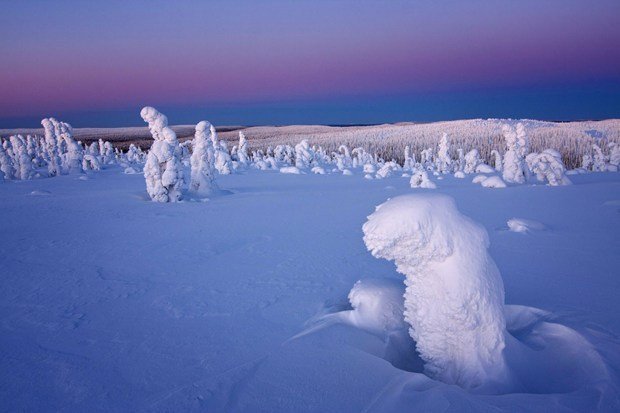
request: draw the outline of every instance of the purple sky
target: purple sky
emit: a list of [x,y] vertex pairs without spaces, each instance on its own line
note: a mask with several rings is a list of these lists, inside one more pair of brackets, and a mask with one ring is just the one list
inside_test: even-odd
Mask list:
[[[0,128],[20,119],[33,119],[65,113],[132,110],[146,104],[182,108],[218,107],[245,108],[239,123],[261,123],[247,107],[261,104],[317,107],[317,102],[346,101],[334,111],[374,99],[388,106],[376,108],[381,113],[398,113],[402,120],[416,120],[416,112],[403,111],[398,103],[409,98],[422,107],[426,96],[432,96],[437,112],[431,117],[442,118],[442,101],[467,107],[455,97],[473,94],[535,104],[536,94],[552,89],[561,95],[553,103],[575,99],[565,116],[620,116],[620,105],[608,105],[620,97],[620,1],[523,0],[517,1],[254,1],[18,1],[2,3],[0,17],[2,36],[0,43]],[[491,99],[482,99],[477,114],[497,115]],[[550,109],[546,113],[543,106],[537,117],[562,116],[562,111]],[[445,118],[459,116],[457,107],[445,106]],[[526,92],[530,100],[518,100]]]

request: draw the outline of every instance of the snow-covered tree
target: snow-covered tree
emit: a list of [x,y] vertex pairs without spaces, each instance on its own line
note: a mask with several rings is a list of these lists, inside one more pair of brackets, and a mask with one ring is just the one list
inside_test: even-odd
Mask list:
[[422,170],[419,170],[414,172],[411,176],[410,180],[410,184],[411,188],[435,189],[436,187],[435,183],[430,180],[426,171]]
[[607,170],[607,160],[601,149],[599,145],[593,143],[592,147],[593,153],[593,159],[592,170],[596,172],[602,172]]
[[421,158],[420,162],[422,166],[425,170],[431,171],[434,169],[433,166],[433,150],[432,148],[428,148],[421,151]]
[[242,165],[246,167],[249,162],[250,161],[247,150],[247,141],[245,136],[243,132],[241,130],[239,133],[239,144],[236,153],[237,157],[237,161]]
[[144,107],[141,111],[141,116],[148,126],[154,141],[149,151],[144,169],[147,191],[152,200],[156,202],[175,202],[182,199],[182,191],[184,182],[179,145],[175,132],[168,125],[167,117],[152,107]]
[[0,144],[0,174],[3,179],[8,180],[15,178],[15,171],[11,157],[8,154],[3,144]]
[[100,154],[102,158],[102,163],[106,165],[114,164],[116,158],[115,154],[114,149],[111,143],[107,141],[105,141],[102,145],[103,148]]
[[519,123],[516,129],[506,124],[502,127],[507,147],[507,151],[504,155],[503,164],[503,180],[510,183],[517,183],[521,184],[526,182],[527,178],[527,174],[525,162],[525,158],[528,148],[528,141],[523,124]]
[[457,164],[455,169],[458,171],[464,171],[465,165],[465,156],[464,151],[461,147],[457,149],[458,158],[456,162]]
[[57,138],[55,124],[58,122],[53,118],[46,118],[41,121],[41,123],[44,129],[45,137],[45,150],[49,176],[56,176],[62,174],[62,163],[59,154],[59,149],[57,143],[58,142]]
[[609,145],[610,149],[609,160],[609,164],[612,168],[607,168],[615,171],[620,171],[620,144],[619,144],[615,142],[611,142]]
[[406,287],[404,307],[405,320],[410,326],[409,332],[430,376],[449,384],[456,384],[469,389],[477,388],[487,383],[508,382],[508,371],[503,354],[505,345],[504,289],[499,270],[488,252],[489,241],[486,229],[458,212],[453,199],[445,195],[431,194],[416,194],[396,197],[379,206],[363,226],[364,242],[374,257],[395,261],[397,271],[404,275]]
[[352,155],[353,155],[353,159],[358,166],[372,165],[374,164],[374,160],[373,156],[369,153],[362,147],[357,147],[351,151]]
[[295,146],[295,166],[299,169],[305,169],[309,168],[313,165],[314,155],[314,151],[310,147],[307,140],[303,140]]
[[565,167],[562,161],[560,153],[552,149],[548,149],[539,154],[535,153],[527,155],[526,160],[529,168],[536,176],[539,181],[547,181],[550,186],[568,185],[572,184],[565,174]]
[[15,179],[28,180],[33,178],[35,174],[35,170],[33,166],[32,160],[28,153],[25,140],[21,135],[10,136],[10,140],[14,155],[14,159],[13,163],[15,167]]
[[475,173],[478,165],[482,163],[479,153],[477,149],[473,149],[467,153],[464,158],[465,163],[464,167],[463,172],[467,174]]
[[494,158],[494,167],[495,171],[500,172],[502,171],[502,156],[499,152],[499,151],[494,149],[491,153]]
[[411,155],[410,145],[405,145],[404,157],[403,170],[409,172],[413,171],[416,162],[415,161],[415,154]]
[[63,157],[63,169],[69,173],[82,173],[83,151],[82,146],[73,139],[72,132],[72,127],[68,124],[63,122],[59,122],[58,129],[60,132],[60,136],[64,143],[64,148],[66,148],[66,152]]
[[206,121],[200,121],[195,128],[195,133],[193,141],[193,151],[190,159],[191,169],[191,175],[190,190],[193,192],[203,196],[208,196],[214,193],[217,189],[217,185],[215,182],[215,169],[214,165],[215,157],[213,148],[207,134],[211,127],[210,123]]
[[223,175],[227,175],[232,173],[232,159],[229,154],[227,148],[225,141],[219,141],[217,132],[214,126],[210,124],[210,137],[212,145],[214,152],[214,165],[219,174]]
[[441,138],[439,144],[435,165],[437,171],[444,174],[451,173],[453,168],[452,161],[449,151],[451,150],[449,145],[447,133],[444,133]]

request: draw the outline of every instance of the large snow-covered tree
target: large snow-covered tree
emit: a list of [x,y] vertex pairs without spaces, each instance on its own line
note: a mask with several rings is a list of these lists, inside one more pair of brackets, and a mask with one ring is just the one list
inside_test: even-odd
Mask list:
[[168,125],[167,117],[152,107],[144,107],[141,111],[141,116],[148,126],[154,141],[148,153],[144,169],[147,191],[152,200],[156,202],[175,202],[181,200],[184,181],[182,164],[181,164],[179,144],[175,132]]
[[427,194],[397,196],[379,206],[363,226],[364,242],[374,257],[395,261],[397,271],[405,275],[405,320],[410,326],[410,334],[425,365],[426,373],[439,380],[467,388],[476,388],[488,383],[507,382],[508,372],[503,354],[505,345],[504,286],[498,269],[488,252],[489,241],[486,229],[458,212],[452,198],[445,195]]

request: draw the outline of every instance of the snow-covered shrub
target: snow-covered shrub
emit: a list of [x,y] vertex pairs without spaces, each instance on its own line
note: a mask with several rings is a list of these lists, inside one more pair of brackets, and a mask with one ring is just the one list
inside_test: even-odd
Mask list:
[[454,173],[454,177],[460,179],[466,178],[465,177],[465,173],[462,171],[457,171]]
[[504,292],[503,283],[498,269],[487,250],[489,243],[487,232],[482,226],[459,213],[452,198],[444,195],[418,195],[399,196],[380,205],[363,226],[364,242],[373,256],[395,261],[397,272],[405,275],[405,320],[410,326],[410,335],[415,340],[417,350],[424,361],[427,374],[441,381],[471,389],[487,384],[506,380],[508,370],[502,353],[505,346]]
[[527,219],[517,218],[512,218],[507,221],[507,225],[510,231],[515,232],[522,233],[526,233],[530,232],[534,230],[540,231],[546,229],[545,225],[537,221]]
[[473,149],[467,153],[464,158],[465,163],[463,171],[466,175],[467,174],[475,173],[478,166],[482,161],[480,157],[479,153],[477,149]]
[[276,161],[290,165],[294,164],[295,158],[295,152],[294,148],[289,145],[277,145],[274,150],[274,157]]
[[367,163],[363,165],[363,172],[367,174],[372,174],[376,172],[376,168],[374,164],[370,163]]
[[415,155],[414,153],[412,157],[409,145],[405,146],[404,157],[403,170],[409,172],[413,170],[415,166]]
[[390,162],[386,162],[376,173],[376,174],[375,178],[380,179],[386,178],[392,176],[395,171],[397,171],[401,169],[399,165],[395,162],[391,161]]
[[215,183],[214,152],[211,142],[208,138],[207,131],[210,131],[211,124],[206,121],[201,121],[196,125],[191,158],[190,159],[191,170],[190,191],[202,196],[210,196],[217,188],[217,184]]
[[593,157],[592,170],[595,172],[603,172],[607,170],[606,160],[607,160],[601,149],[599,145],[593,143],[592,147],[593,153]]
[[565,173],[566,171],[559,152],[551,149],[548,149],[539,154],[534,153],[530,154],[526,157],[526,161],[530,169],[536,176],[539,181],[547,181],[549,185],[553,186],[566,185],[570,185],[571,181],[566,177]]
[[95,156],[89,153],[85,153],[83,157],[82,164],[82,169],[85,171],[90,170],[95,171],[99,171],[101,168],[98,157]]
[[228,152],[225,141],[219,142],[217,132],[214,126],[210,124],[210,137],[212,145],[214,152],[214,165],[219,174],[223,175],[227,175],[232,173],[232,160]]
[[66,148],[66,152],[62,158],[63,162],[63,169],[68,173],[83,173],[82,162],[83,164],[83,149],[81,145],[73,139],[72,132],[72,127],[68,124],[63,122],[59,122],[59,126],[60,136],[64,143],[64,148]]
[[243,132],[239,131],[239,142],[236,153],[237,162],[244,167],[248,164],[250,160],[248,155],[247,148],[247,141]]
[[340,145],[338,152],[333,155],[335,159],[337,168],[341,171],[353,167],[353,161],[351,157],[349,149],[346,145]]
[[452,160],[449,153],[450,147],[448,142],[448,138],[446,133],[444,133],[441,138],[438,149],[435,163],[435,167],[437,171],[444,174],[451,173],[453,168],[452,164]]
[[310,147],[307,140],[303,140],[295,146],[295,166],[300,169],[305,169],[309,168],[313,165],[314,155],[314,151]]
[[175,132],[168,125],[167,117],[152,107],[144,107],[141,111],[141,116],[148,126],[154,141],[148,153],[146,163],[144,167],[144,173],[148,194],[154,202],[175,202],[181,200],[184,182],[179,145]]
[[481,186],[488,188],[506,188],[506,185],[504,181],[498,176],[490,176],[480,182]]
[[507,148],[503,161],[503,180],[510,183],[516,183],[521,184],[526,182],[527,178],[527,173],[524,160],[528,149],[528,139],[523,124],[519,123],[515,129],[509,125],[504,125],[503,130]]
[[103,149],[100,154],[102,161],[103,165],[110,165],[115,163],[115,159],[116,159],[114,151],[114,149],[111,143],[107,141],[106,141],[101,145],[103,145]]
[[433,150],[432,148],[428,148],[421,151],[421,159],[420,163],[424,169],[430,171],[434,170],[433,157]]
[[419,170],[414,172],[411,176],[410,180],[410,184],[411,188],[435,189],[436,187],[435,183],[430,180],[426,171],[422,170]]
[[281,167],[280,169],[280,173],[285,174],[301,174],[301,173],[300,169],[294,166],[289,166],[287,167]]
[[[373,156],[364,150],[364,148],[359,147],[352,150],[353,158],[353,162],[355,163],[355,167],[369,165],[374,165],[374,160]],[[374,174],[374,171],[370,172]]]
[[484,163],[481,163],[477,165],[475,171],[477,173],[484,173],[489,174],[497,172],[495,170],[495,169],[488,165]]

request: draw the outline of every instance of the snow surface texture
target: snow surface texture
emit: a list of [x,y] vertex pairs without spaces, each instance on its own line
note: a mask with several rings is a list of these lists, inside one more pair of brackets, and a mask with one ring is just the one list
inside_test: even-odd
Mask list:
[[[489,389],[485,395],[427,377],[404,318],[394,318],[404,306],[402,278],[388,261],[374,259],[362,243],[360,227],[374,207],[390,197],[427,191],[412,189],[400,170],[380,180],[373,177],[385,162],[362,150],[351,150],[353,176],[345,176],[316,149],[316,157],[327,174],[281,175],[278,168],[294,165],[294,148],[283,147],[264,153],[251,152],[251,165],[240,173],[216,176],[219,184],[233,193],[207,202],[147,203],[140,151],[122,154],[103,142],[83,149],[100,162],[101,171],[66,176],[62,170],[52,179],[0,181],[0,404],[5,411],[385,412],[424,411],[619,411],[620,327],[618,268],[620,174],[594,173],[570,175],[574,185],[551,188],[541,185],[513,185],[496,192],[446,174],[437,190],[455,198],[463,212],[485,226],[491,240],[491,254],[501,269],[508,301],[528,306],[506,306],[506,362],[515,382],[513,389]],[[545,224],[547,231],[532,231],[525,236],[505,230],[510,217],[525,217]],[[32,159],[42,177],[48,174],[48,163],[33,152]],[[69,150],[53,136],[61,169]],[[190,176],[190,156],[181,145],[183,176]],[[608,170],[612,154],[605,148],[596,166]],[[2,150],[11,160],[12,174],[17,156],[8,143]],[[328,327],[300,335],[322,322]],[[37,143],[44,154],[47,140]],[[128,166],[139,173],[123,174]]]
[[373,256],[394,261],[398,271],[406,276],[405,319],[411,325],[410,334],[417,344],[417,349],[426,363],[426,371],[433,377],[444,382],[474,389],[490,383],[506,383],[508,379],[503,357],[505,324],[503,313],[504,289],[497,267],[487,251],[488,237],[484,228],[459,213],[452,198],[443,194],[399,196],[380,205],[363,226],[365,244]]

